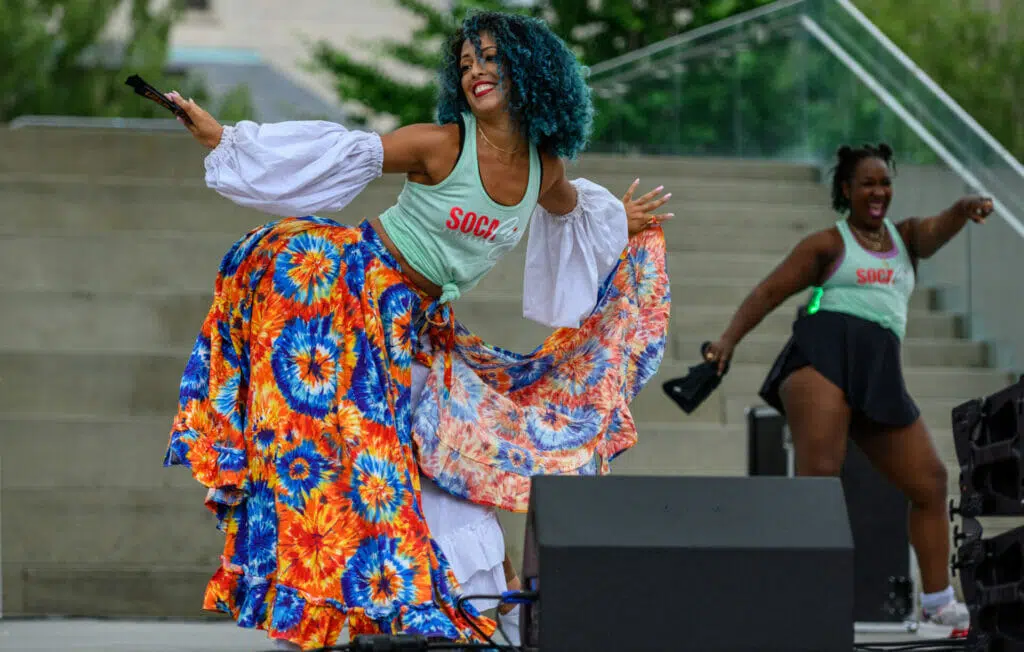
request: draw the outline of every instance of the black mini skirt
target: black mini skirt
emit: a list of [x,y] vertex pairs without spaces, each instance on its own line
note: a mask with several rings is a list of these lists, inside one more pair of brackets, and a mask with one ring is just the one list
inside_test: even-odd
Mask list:
[[800,314],[794,323],[791,336],[769,372],[759,392],[761,399],[781,413],[786,414],[778,391],[788,375],[803,366],[810,365],[843,391],[853,413],[885,426],[902,427],[915,423],[921,413],[906,389],[902,369],[900,340],[892,331],[868,320],[838,312],[820,311],[812,315]]

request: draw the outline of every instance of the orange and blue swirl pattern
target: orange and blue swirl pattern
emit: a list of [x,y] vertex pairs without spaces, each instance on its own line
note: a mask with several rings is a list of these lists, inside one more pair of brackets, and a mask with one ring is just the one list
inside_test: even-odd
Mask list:
[[577,329],[558,329],[532,353],[521,355],[490,346],[461,326],[457,328],[452,361],[452,384],[445,385],[441,365],[433,364],[414,416],[413,435],[418,445],[420,469],[450,493],[476,503],[514,511],[527,510],[530,478],[535,475],[554,474],[590,475],[608,473],[610,461],[636,443],[638,434],[628,405],[657,371],[665,353],[671,300],[663,230],[655,226],[633,237],[614,271],[605,282],[593,312]]
[[[398,266],[367,223],[349,228],[320,218],[289,218],[259,228],[237,242],[222,262],[212,305],[185,368],[165,465],[185,464],[208,490],[207,506],[215,512],[226,538],[221,566],[207,586],[203,608],[230,613],[241,626],[266,630],[271,638],[288,640],[306,649],[333,645],[346,624],[350,634],[405,632],[462,641],[479,641],[467,620],[454,609],[459,587],[442,553],[430,536],[419,501],[419,477],[410,434],[411,320],[425,299],[405,284]],[[470,615],[486,633],[495,625],[467,605]]]
[[[633,238],[614,273],[607,279],[592,315],[577,329],[559,329],[531,354],[521,355],[486,345],[456,322],[453,342],[449,322],[432,323],[433,300],[410,287],[368,223],[346,228],[323,218],[283,219],[249,233],[226,254],[216,281],[214,301],[186,367],[165,465],[184,464],[208,490],[207,506],[217,514],[226,539],[221,566],[207,587],[203,608],[231,613],[241,626],[266,629],[270,636],[311,648],[333,644],[346,624],[350,634],[404,632],[464,641],[478,640],[468,621],[453,608],[460,591],[446,559],[430,535],[420,504],[420,471],[425,472],[456,497],[513,510],[526,509],[531,475],[547,473],[607,473],[609,460],[636,443],[637,434],[627,405],[656,371],[664,354],[670,301],[663,232],[654,227]],[[414,416],[410,403],[411,364],[414,358],[432,368]],[[417,344],[420,327],[430,335],[433,360]],[[471,618],[488,634],[495,625],[468,606]],[[451,368],[451,384],[445,387],[446,368]]]

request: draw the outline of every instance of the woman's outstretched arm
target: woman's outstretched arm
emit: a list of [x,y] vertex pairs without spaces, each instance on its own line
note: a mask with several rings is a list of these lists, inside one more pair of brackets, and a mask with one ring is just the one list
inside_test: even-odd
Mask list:
[[445,137],[444,128],[434,125],[411,125],[382,136],[373,132],[350,130],[340,124],[324,121],[293,121],[264,124],[244,120],[233,126],[223,126],[198,104],[172,93],[171,97],[185,109],[193,123],[186,126],[198,142],[211,150],[205,159],[206,183],[210,188],[238,204],[276,215],[304,215],[342,210],[373,180],[385,173],[429,173],[429,158],[439,149]]

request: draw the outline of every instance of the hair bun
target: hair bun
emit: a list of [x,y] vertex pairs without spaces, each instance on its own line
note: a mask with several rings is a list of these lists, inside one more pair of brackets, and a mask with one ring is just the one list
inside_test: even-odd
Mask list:
[[853,153],[853,149],[848,145],[842,145],[837,151],[837,159],[842,160],[847,158]]
[[892,148],[889,144],[882,142],[877,147],[877,151],[881,154],[883,158],[888,159],[892,157],[894,153]]

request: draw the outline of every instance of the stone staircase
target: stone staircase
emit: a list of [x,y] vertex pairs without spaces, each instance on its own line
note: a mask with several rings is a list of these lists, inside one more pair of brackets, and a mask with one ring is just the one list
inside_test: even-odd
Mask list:
[[[203,186],[202,150],[186,136],[56,129],[0,131],[0,384],[0,429],[3,615],[51,615],[200,617],[201,591],[216,566],[222,539],[202,502],[204,492],[185,470],[160,468],[186,357],[209,303],[218,261],[237,236],[271,218],[223,200]],[[741,299],[802,235],[833,220],[814,169],[800,166],[733,161],[629,159],[587,156],[570,174],[592,178],[620,194],[637,175],[646,189],[662,183],[674,193],[675,221],[666,226],[674,298],[669,349],[660,372],[633,405],[642,436],[639,444],[614,464],[615,473],[739,475],[746,473],[745,407],[758,404],[757,389],[787,335],[799,297],[785,304],[743,342],[724,385],[694,415],[686,416],[661,394],[661,381],[681,375],[696,359],[700,341],[717,337]],[[951,470],[951,493],[956,477],[948,411],[959,402],[1000,389],[1010,382],[1009,375],[986,368],[986,345],[962,340],[959,317],[934,311],[932,294],[924,287],[916,292],[905,350],[908,384],[921,406]],[[459,318],[489,341],[519,352],[533,349],[549,331],[521,318],[523,244],[455,308]],[[351,223],[391,205],[402,180],[388,177],[372,184],[338,219]],[[522,516],[504,518],[514,556],[521,547]]]

